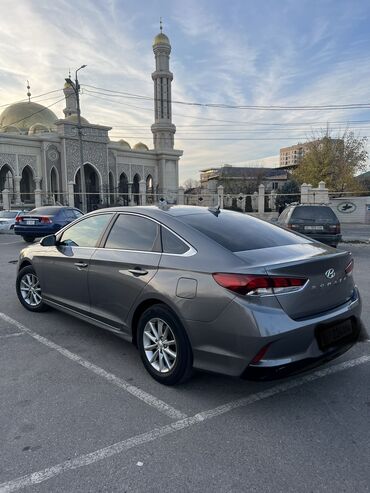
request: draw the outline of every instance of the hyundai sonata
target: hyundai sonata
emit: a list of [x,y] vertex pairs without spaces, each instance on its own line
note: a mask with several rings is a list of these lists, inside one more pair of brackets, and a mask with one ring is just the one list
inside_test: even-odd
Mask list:
[[19,300],[29,311],[42,311],[54,307],[115,333],[137,345],[143,363],[150,374],[159,382],[170,385],[186,380],[194,368],[253,378],[269,378],[300,370],[329,360],[348,350],[365,332],[360,320],[361,304],[359,292],[353,280],[353,258],[349,252],[341,252],[303,236],[244,214],[213,208],[182,206],[146,207],[124,207],[99,210],[82,217],[55,234],[44,238],[39,244],[26,247],[20,254],[16,287]]

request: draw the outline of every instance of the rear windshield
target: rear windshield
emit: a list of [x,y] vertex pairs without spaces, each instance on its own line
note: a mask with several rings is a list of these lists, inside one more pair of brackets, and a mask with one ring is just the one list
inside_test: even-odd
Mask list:
[[284,230],[279,227],[238,212],[222,211],[218,214],[208,211],[203,213],[184,215],[177,218],[187,224],[199,231],[229,250],[235,252],[302,243],[308,243],[311,241],[288,231]]
[[324,222],[337,223],[338,220],[335,214],[330,207],[312,206],[306,206],[302,207],[296,207],[292,214],[291,220],[294,219],[294,221],[300,220],[305,221],[312,221],[317,223]]
[[39,207],[41,208],[36,208],[27,213],[27,215],[54,215],[58,213],[61,209],[60,207]]
[[0,218],[7,218],[5,219],[15,218],[17,216],[18,212],[16,210],[15,212],[11,211],[0,211]]

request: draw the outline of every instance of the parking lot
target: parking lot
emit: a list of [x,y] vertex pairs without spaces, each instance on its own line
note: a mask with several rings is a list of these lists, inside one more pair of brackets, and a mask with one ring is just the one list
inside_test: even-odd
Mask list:
[[[255,492],[370,491],[370,384],[370,342],[361,343],[330,364],[308,373],[274,382],[251,382],[198,372],[189,383],[177,387],[165,387],[152,380],[143,367],[135,347],[111,334],[54,310],[44,313],[29,313],[19,304],[15,292],[16,259],[24,243],[15,236],[1,235],[0,242],[0,493],[21,490],[39,492],[122,492],[190,491]],[[347,244],[340,248],[351,249],[355,258],[355,277],[363,297],[363,319],[370,330],[370,244]]]

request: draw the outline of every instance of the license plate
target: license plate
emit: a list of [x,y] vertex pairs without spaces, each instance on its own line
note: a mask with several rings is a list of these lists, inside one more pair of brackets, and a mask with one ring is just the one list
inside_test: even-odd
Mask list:
[[351,320],[346,320],[346,321],[337,323],[337,324],[326,327],[320,327],[317,332],[317,338],[320,349],[325,349],[337,345],[340,341],[341,343],[348,342],[354,339],[355,330]]
[[36,221],[32,220],[28,220],[26,221],[25,221],[27,225],[35,225],[36,223]]
[[323,226],[304,226],[305,231],[306,230],[317,231],[319,230],[322,231],[324,229]]

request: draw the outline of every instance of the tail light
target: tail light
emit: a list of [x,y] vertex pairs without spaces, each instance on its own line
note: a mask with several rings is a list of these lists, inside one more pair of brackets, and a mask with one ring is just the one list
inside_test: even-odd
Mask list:
[[333,233],[338,234],[341,232],[340,224],[335,224],[337,225],[330,225],[329,228]]
[[265,355],[267,351],[271,344],[272,343],[268,343],[268,344],[262,347],[254,357],[251,362],[251,364],[257,364]]
[[22,216],[18,216],[15,218],[15,222],[17,223],[20,223],[22,220]]
[[301,278],[270,276],[246,274],[218,273],[214,273],[213,277],[218,284],[227,289],[239,294],[246,295],[264,295],[295,291],[304,286],[308,279]]
[[351,260],[345,269],[345,273],[348,275],[352,274],[354,266],[354,261],[352,258]]
[[45,216],[43,216],[40,218],[40,222],[43,224],[48,224],[52,223],[52,221],[49,217]]

